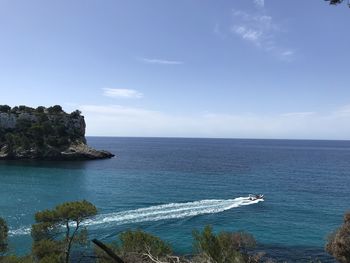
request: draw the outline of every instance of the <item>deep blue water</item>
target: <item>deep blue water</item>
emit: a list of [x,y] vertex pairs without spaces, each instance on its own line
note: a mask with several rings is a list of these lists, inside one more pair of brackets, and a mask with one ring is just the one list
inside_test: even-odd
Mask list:
[[[119,232],[131,228],[140,228],[153,233],[172,243],[178,253],[190,253],[192,248],[192,232],[194,228],[200,229],[211,223],[215,231],[226,230],[244,230],[254,234],[261,248],[268,251],[271,255],[296,261],[311,256],[329,260],[323,250],[327,235],[341,223],[344,212],[350,209],[350,141],[253,140],[223,139],[129,138],[105,138],[89,137],[89,144],[100,149],[105,149],[115,153],[118,157],[108,160],[77,162],[0,162],[0,215],[8,221],[12,232],[11,241],[14,250],[23,253],[30,249],[30,236],[24,233],[33,221],[33,216],[36,211],[53,207],[59,203],[76,200],[87,199],[97,206],[100,214],[88,227],[92,235],[107,241],[114,239]],[[267,197],[265,202],[241,206],[243,202],[234,198],[246,196],[250,193],[263,193]]]

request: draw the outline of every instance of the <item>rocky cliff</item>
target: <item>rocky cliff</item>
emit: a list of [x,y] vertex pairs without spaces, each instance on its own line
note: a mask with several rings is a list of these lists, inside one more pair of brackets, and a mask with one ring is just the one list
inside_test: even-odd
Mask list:
[[92,148],[86,144],[85,133],[85,122],[84,118],[78,110],[69,114],[63,111],[61,107],[57,105],[49,108],[39,107],[35,109],[30,107],[22,106],[12,108],[5,105],[0,106],[0,159],[32,159],[55,160],[81,160],[110,158],[114,155],[106,151],[99,151]]

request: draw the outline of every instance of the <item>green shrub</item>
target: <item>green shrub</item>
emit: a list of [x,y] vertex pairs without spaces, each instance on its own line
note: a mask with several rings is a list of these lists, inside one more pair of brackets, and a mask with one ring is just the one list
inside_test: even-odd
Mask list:
[[90,202],[83,200],[84,201],[68,202],[56,206],[54,209],[41,211],[35,214],[35,219],[36,223],[32,226],[32,236],[34,240],[33,251],[37,258],[43,260],[47,260],[46,262],[50,262],[49,260],[55,260],[63,255],[64,255],[64,262],[68,263],[70,260],[71,253],[74,244],[78,245],[87,244],[87,233],[86,229],[82,224],[83,221],[97,214],[97,208]]
[[162,240],[160,238],[145,232],[141,230],[136,230],[134,231],[130,230],[124,232],[119,235],[120,245],[120,249],[122,253],[130,253],[130,252],[142,254],[145,253],[149,253],[155,257],[160,257],[168,255],[172,253],[172,249],[170,245]]
[[45,111],[45,107],[41,106],[40,106],[36,108],[35,112],[38,113],[44,113]]
[[56,105],[51,107],[50,107],[47,109],[50,114],[56,114],[63,113],[63,110],[61,106],[60,105]]
[[212,226],[206,226],[202,232],[196,231],[193,232],[194,240],[194,246],[197,252],[210,261],[218,263],[245,263],[251,262],[257,258],[257,255],[251,256],[247,253],[247,249],[255,247],[256,242],[253,236],[247,233],[241,232],[222,232],[217,235],[213,233]]
[[330,235],[328,239],[328,243],[326,245],[326,251],[333,256],[338,262],[345,263],[349,263],[350,261],[350,212],[349,212],[345,214],[344,218],[344,222],[342,226],[340,227]]
[[2,218],[0,218],[0,255],[4,254],[7,251],[8,247],[8,232],[9,230],[6,221]]
[[7,113],[11,112],[11,107],[7,105],[0,105],[0,112]]
[[72,118],[76,118],[80,116],[81,116],[81,111],[77,110],[76,110],[71,113],[70,114],[70,115]]
[[35,258],[39,260],[39,262],[62,262],[64,257],[63,248],[63,247],[62,243],[52,240],[44,239],[33,243],[32,251]]

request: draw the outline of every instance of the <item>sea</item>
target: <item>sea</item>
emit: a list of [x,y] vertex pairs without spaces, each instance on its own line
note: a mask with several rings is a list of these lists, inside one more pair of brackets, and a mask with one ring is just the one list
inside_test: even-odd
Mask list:
[[[98,207],[98,215],[84,223],[92,238],[97,238],[105,242],[115,241],[120,232],[131,229],[141,229],[156,235],[172,244],[176,253],[191,254],[193,250],[193,229],[201,230],[207,225],[211,225],[216,233],[223,231],[243,231],[253,234],[257,242],[257,251],[264,251],[270,256],[280,261],[295,262],[307,262],[311,259],[318,259],[324,262],[334,262],[324,250],[328,235],[342,223],[344,213],[350,209],[350,141],[282,140],[234,139],[156,138],[93,137],[88,137],[88,144],[96,148],[108,150],[115,154],[115,158],[103,160],[66,162],[30,161],[0,161],[0,216],[6,219],[10,228],[11,251],[20,254],[28,253],[31,248],[30,227],[37,211],[52,208],[63,202],[86,199]],[[265,194],[265,201],[250,201],[246,198],[251,194]]]

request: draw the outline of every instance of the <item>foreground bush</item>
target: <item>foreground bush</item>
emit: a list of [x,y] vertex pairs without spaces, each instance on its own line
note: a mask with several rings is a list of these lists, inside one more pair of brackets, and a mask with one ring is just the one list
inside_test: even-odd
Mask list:
[[6,221],[2,218],[0,218],[0,256],[2,256],[7,251],[8,247],[8,240],[7,242],[8,234],[8,227]]
[[[214,234],[211,227],[207,225],[202,232],[194,231],[194,246],[197,253],[189,258],[180,257],[172,255],[172,249],[169,244],[157,237],[140,230],[134,231],[128,231],[124,232],[119,235],[119,242],[113,244],[109,244],[109,248],[119,255],[125,263],[137,263],[141,262],[150,263],[222,263],[250,263],[263,262],[260,255],[249,254],[247,250],[254,248],[256,244],[254,237],[248,233],[240,232],[222,232],[217,235]],[[114,262],[102,250],[98,249],[96,251],[99,263],[109,263]]]
[[326,251],[337,259],[339,262],[344,263],[349,263],[350,261],[350,212],[349,212],[345,214],[344,218],[344,222],[342,226],[338,228],[335,232],[330,235],[329,238],[328,242],[326,246]]
[[120,234],[119,238],[121,243],[120,248],[122,252],[126,253],[130,253],[130,252],[142,254],[145,253],[149,253],[156,257],[160,257],[172,254],[172,249],[170,245],[159,238],[145,232],[141,230],[134,231],[130,230]]
[[[65,203],[57,206],[53,209],[38,212],[35,217],[36,223],[32,227],[32,234],[33,240],[32,253],[23,257],[12,255],[8,250],[8,228],[6,222],[0,218],[0,263],[52,263],[85,262],[111,263],[115,262],[132,263],[244,263],[273,262],[259,254],[253,254],[256,242],[253,236],[244,232],[222,232],[216,235],[210,226],[206,226],[202,231],[193,231],[195,253],[188,257],[177,256],[173,254],[172,247],[166,242],[155,236],[140,230],[122,232],[115,243],[109,244],[93,241],[98,247],[95,248],[95,256],[90,249],[84,254],[81,246],[89,243],[86,228],[82,225],[83,221],[97,213],[96,206],[86,201],[78,201]],[[325,249],[341,263],[350,263],[350,213],[346,213],[343,225],[330,236]],[[80,245],[74,251],[74,257],[70,257],[74,247]],[[311,262],[320,263],[320,261],[310,261]]]
[[248,250],[256,247],[256,242],[253,236],[247,233],[243,232],[222,232],[217,235],[214,234],[212,229],[210,226],[206,226],[202,232],[194,231],[193,235],[194,237],[194,247],[200,255],[196,256],[202,260],[202,262],[215,263],[239,263],[260,262],[261,255],[249,255]]
[[32,227],[32,235],[34,242],[32,251],[37,260],[41,262],[48,262],[57,263],[62,262],[69,263],[73,245],[84,245],[88,243],[87,234],[87,230],[82,224],[83,221],[97,214],[97,210],[95,206],[89,202],[82,200],[84,201],[68,202],[57,206],[51,210],[46,210],[36,213],[35,217],[36,223]]
[[[172,249],[170,245],[162,240],[160,238],[145,232],[141,230],[128,230],[120,234],[118,238],[118,242],[109,245],[110,248],[123,258],[125,262],[131,263],[142,262],[150,262],[165,261],[172,257]],[[101,251],[101,250],[97,249],[96,251],[99,258],[98,263],[114,262]]]

